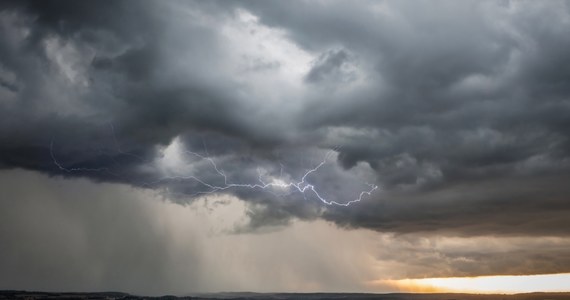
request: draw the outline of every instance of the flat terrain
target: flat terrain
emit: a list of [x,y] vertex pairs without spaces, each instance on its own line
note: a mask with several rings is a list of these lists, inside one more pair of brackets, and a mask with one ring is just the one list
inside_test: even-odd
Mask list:
[[403,293],[381,294],[345,293],[230,293],[198,294],[184,297],[168,296],[152,297],[131,295],[125,293],[111,292],[89,293],[64,293],[44,292],[10,291],[0,291],[0,299],[26,299],[30,300],[51,299],[120,299],[124,300],[131,299],[225,299],[244,300],[248,299],[265,300],[291,299],[298,300],[321,300],[328,299],[332,300],[345,299],[349,299],[370,300],[374,299],[383,300],[564,300],[570,300],[570,292],[566,293],[535,293],[508,295],[488,295],[466,294],[409,294]]

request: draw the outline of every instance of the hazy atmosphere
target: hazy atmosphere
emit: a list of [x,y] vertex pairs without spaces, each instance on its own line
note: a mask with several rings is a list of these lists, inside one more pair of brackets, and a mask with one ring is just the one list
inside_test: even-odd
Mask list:
[[[0,6],[0,288],[52,291],[118,291],[151,295],[230,291],[283,292],[427,292],[431,291],[492,292],[570,291],[570,13],[570,1],[105,1],[1,1]],[[480,282],[460,280],[477,276]]]

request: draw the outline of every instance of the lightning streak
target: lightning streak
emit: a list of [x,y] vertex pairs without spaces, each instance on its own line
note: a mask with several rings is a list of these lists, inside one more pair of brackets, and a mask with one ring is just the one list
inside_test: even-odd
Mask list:
[[[192,180],[206,187],[209,191],[203,191],[190,195],[195,196],[201,194],[211,194],[231,189],[239,188],[256,189],[263,190],[278,196],[282,196],[297,192],[301,194],[307,200],[307,194],[312,194],[325,205],[334,206],[342,206],[346,207],[361,201],[366,196],[370,196],[374,191],[378,189],[377,185],[366,183],[370,188],[360,192],[356,198],[345,202],[338,202],[334,200],[329,200],[322,196],[316,187],[307,180],[310,175],[317,172],[325,164],[334,152],[334,150],[330,150],[325,156],[323,160],[314,167],[306,171],[298,181],[285,182],[282,179],[284,165],[280,163],[281,168],[280,171],[281,176],[279,180],[274,179],[267,183],[263,178],[262,172],[258,168],[258,182],[250,183],[237,183],[229,182],[227,175],[225,173],[208,154],[207,150],[205,150],[206,156],[190,151],[184,151],[185,154],[194,156],[209,163],[214,171],[223,179],[223,185],[215,185],[193,175],[182,176],[165,176],[151,182],[143,183],[142,186],[153,186],[161,182],[176,180]],[[113,174],[107,167],[97,168],[65,168],[56,158],[53,148],[54,144],[52,139],[50,146],[50,153],[54,164],[61,170],[69,173],[74,172],[106,172]],[[287,189],[292,192],[285,194],[279,194],[274,192],[275,189]],[[142,159],[142,158],[124,151],[118,148],[118,153],[122,155],[127,155]],[[115,140],[116,146],[118,147],[117,141]],[[114,128],[112,128],[114,137]]]
[[54,153],[53,148],[54,144],[53,139],[50,143],[50,155],[55,165],[61,170],[70,173],[75,172],[79,172],[83,171],[88,172],[102,172],[100,171],[110,172],[109,168],[104,167],[98,168],[67,168],[60,164],[57,160]]
[[226,174],[220,169],[212,158],[204,156],[198,153],[189,151],[183,151],[187,154],[192,155],[204,160],[208,161],[217,174],[223,178],[224,185],[215,185],[208,183],[201,179],[193,175],[185,176],[167,176],[151,183],[154,184],[166,180],[193,180],[201,184],[210,189],[209,191],[201,192],[194,194],[210,194],[234,188],[244,188],[265,190],[275,195],[282,196],[270,190],[275,188],[286,189],[291,189],[295,192],[299,192],[306,198],[307,193],[311,193],[319,199],[323,203],[327,205],[345,206],[345,207],[362,200],[364,196],[370,196],[379,186],[366,183],[371,189],[360,192],[357,198],[346,202],[339,202],[332,200],[328,200],[320,194],[315,186],[307,181],[307,177],[313,173],[317,172],[327,161],[334,152],[333,150],[329,150],[322,161],[313,168],[309,170],[303,175],[299,181],[285,182],[281,180],[274,180],[270,182],[265,182],[259,168],[258,171],[258,183],[233,183],[229,182]]

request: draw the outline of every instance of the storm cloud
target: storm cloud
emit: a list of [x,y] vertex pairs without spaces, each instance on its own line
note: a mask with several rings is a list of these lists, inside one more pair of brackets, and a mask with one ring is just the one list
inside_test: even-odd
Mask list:
[[341,203],[355,198],[370,182],[381,189],[350,207],[325,206],[313,196],[306,199],[298,193],[280,196],[255,189],[229,189],[218,192],[234,195],[249,205],[250,229],[289,223],[292,219],[312,220],[321,218],[346,227],[404,234],[427,232],[456,236],[569,236],[570,114],[570,3],[561,1],[485,1],[289,2],[243,1],[239,2],[173,1],[3,1],[0,14],[0,167],[7,169],[22,168],[64,177],[83,177],[100,182],[114,182],[172,192],[181,204],[193,201],[193,195],[209,190],[198,182],[178,178],[190,174],[216,184],[224,181],[208,161],[186,151],[213,158],[231,183],[258,182],[260,167],[267,178],[298,179],[332,151],[332,160],[308,179],[326,196]]

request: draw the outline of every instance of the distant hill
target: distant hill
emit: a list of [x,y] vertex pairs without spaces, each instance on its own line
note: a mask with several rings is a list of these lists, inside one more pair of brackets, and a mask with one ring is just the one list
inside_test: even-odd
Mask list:
[[478,300],[570,300],[570,292],[564,293],[530,293],[510,295],[494,294],[496,295],[474,294],[439,293],[427,294],[400,293],[380,294],[354,293],[253,293],[247,292],[229,293],[196,294],[180,297],[170,295],[154,297],[132,295],[118,292],[107,292],[85,293],[77,292],[71,293],[19,291],[13,290],[0,291],[0,299],[20,299],[33,300],[56,299],[122,300],[151,299],[194,299],[198,300],[203,299],[220,299],[243,300],[251,299],[258,300],[284,300],[288,299],[297,300],[337,300],[346,299],[369,300]]

